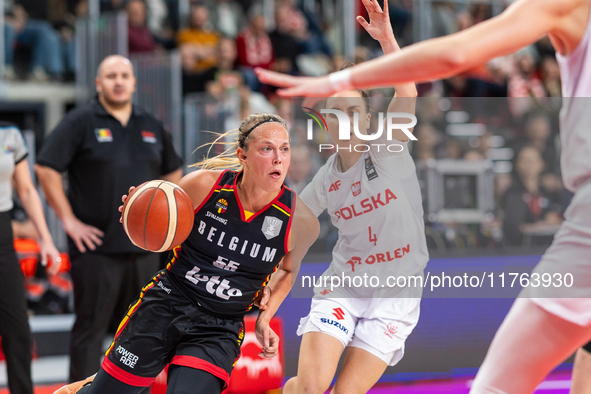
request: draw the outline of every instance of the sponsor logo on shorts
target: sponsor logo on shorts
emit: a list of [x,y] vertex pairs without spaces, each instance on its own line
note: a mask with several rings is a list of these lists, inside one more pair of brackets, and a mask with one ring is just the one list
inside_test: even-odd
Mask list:
[[261,229],[267,240],[269,240],[279,235],[282,225],[283,221],[275,217],[271,216],[267,216],[264,218],[264,222]]
[[224,213],[227,210],[228,206],[228,202],[224,199],[219,199],[216,204],[216,207],[218,211],[218,214]]
[[110,129],[104,128],[98,128],[94,130],[96,138],[99,143],[106,142],[111,142],[113,141],[113,137],[111,132]]
[[139,359],[139,357],[132,353],[127,350],[121,346],[118,346],[117,350],[116,350],[122,357],[120,358],[120,362],[127,366],[131,368],[134,368],[136,364]]
[[333,314],[337,319],[338,320],[343,320],[345,315],[345,312],[340,308],[334,308],[333,311],[334,311]]
[[386,327],[386,331],[384,331],[384,334],[390,338],[393,338],[393,335],[397,333],[398,331],[398,327],[392,323],[388,323]]
[[346,334],[348,334],[349,330],[343,325],[337,321],[332,320],[330,319],[322,318],[320,319],[321,323],[330,325],[334,326],[338,328]]
[[360,182],[355,182],[357,183],[353,183],[353,186],[352,184],[351,189],[353,196],[358,196],[361,192],[361,186]]
[[227,219],[221,218],[218,216],[214,214],[209,211],[206,212],[206,217],[210,217],[215,220],[218,221],[223,224],[226,225],[228,221]]
[[152,144],[156,143],[157,140],[155,135],[153,132],[142,130],[141,134],[142,136],[142,140],[147,143],[152,143]]
[[171,293],[171,289],[168,288],[164,286],[162,282],[158,282],[157,285],[157,286],[161,288],[166,292],[169,294]]

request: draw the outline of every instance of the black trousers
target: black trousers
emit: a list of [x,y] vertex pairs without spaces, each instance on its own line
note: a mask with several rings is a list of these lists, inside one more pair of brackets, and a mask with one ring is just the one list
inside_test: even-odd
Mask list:
[[13,238],[10,212],[0,212],[0,269],[3,279],[0,289],[0,336],[2,340],[2,347],[6,358],[9,389],[11,393],[33,394],[33,389],[31,377],[32,342],[27,313],[23,274],[13,246]]
[[70,348],[70,382],[81,380],[95,373],[99,370],[102,353],[102,346],[111,322],[120,322],[131,303],[144,284],[148,282],[160,266],[159,255],[154,253],[122,254],[101,254],[88,251],[84,253],[73,253],[71,257],[72,266],[71,273],[74,289],[74,307],[76,319],[71,335]]

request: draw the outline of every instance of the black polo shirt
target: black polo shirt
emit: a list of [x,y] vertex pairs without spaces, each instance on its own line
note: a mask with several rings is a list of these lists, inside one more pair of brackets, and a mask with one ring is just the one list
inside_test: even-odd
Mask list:
[[[134,105],[132,114],[126,127],[106,111],[97,99],[90,103],[82,105],[70,112],[58,125],[45,141],[37,158],[38,164],[47,166],[59,172],[68,171],[68,197],[74,213],[78,219],[87,224],[97,227],[105,233],[102,246],[97,247],[97,251],[105,254],[143,252],[130,242],[119,221],[120,215],[118,208],[121,204],[121,196],[127,193],[130,186],[136,186],[146,181],[159,178],[178,169],[182,164],[181,160],[174,150],[170,135],[159,121]],[[77,249],[70,239],[70,252],[76,253]]]

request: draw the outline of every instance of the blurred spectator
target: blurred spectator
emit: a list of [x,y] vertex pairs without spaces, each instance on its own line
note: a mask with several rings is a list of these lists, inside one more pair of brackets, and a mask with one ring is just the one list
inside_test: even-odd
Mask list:
[[209,13],[206,7],[201,5],[196,5],[191,8],[190,19],[190,27],[179,31],[177,38],[181,55],[184,70],[191,72],[202,72],[217,65],[216,49],[219,39],[219,34],[213,30],[209,18]]
[[455,4],[444,1],[432,2],[433,22],[432,33],[434,38],[447,35],[457,32],[458,28],[457,14],[455,8]]
[[226,37],[235,38],[244,27],[244,22],[246,19],[242,8],[239,4],[232,0],[218,0],[209,2],[209,7],[208,8],[211,18],[213,29],[219,32]]
[[307,145],[302,145],[292,146],[291,153],[291,164],[287,179],[289,187],[299,194],[312,179],[314,174],[312,173],[313,163],[314,161],[312,157],[313,153]]
[[430,159],[436,159],[436,152],[435,150],[440,141],[440,136],[438,131],[431,124],[424,122],[423,123],[419,122],[414,130],[414,135],[416,136],[417,140],[413,142],[413,155],[415,159],[421,162],[424,162]]
[[101,0],[100,9],[101,12],[106,12],[123,10],[125,7],[126,1],[124,0]]
[[525,136],[516,137],[509,145],[517,153],[524,147],[528,145],[535,147],[541,153],[546,170],[558,174],[558,153],[553,142],[551,126],[550,121],[546,113],[542,112],[533,112],[528,115],[524,126]]
[[147,15],[146,4],[141,0],[130,0],[126,7],[128,20],[128,33],[129,53],[131,54],[135,53],[152,52],[156,50],[156,43],[147,25]]
[[147,25],[153,33],[158,33],[162,30],[163,26],[168,14],[167,4],[162,0],[145,0],[146,9],[148,10],[147,15]]
[[477,162],[485,160],[485,157],[480,150],[476,149],[470,149],[464,154],[463,158],[464,160],[472,162]]
[[272,44],[276,60],[274,70],[281,72],[294,74],[298,72],[298,68],[296,60],[299,55],[303,53],[302,47],[292,33],[293,29],[292,24],[292,11],[290,7],[286,5],[281,5],[276,9],[275,16],[275,30],[269,34]]
[[[515,63],[515,68],[512,74],[509,78],[508,87],[508,97],[524,98],[526,97],[543,98],[547,96],[541,80],[536,72],[536,64],[537,54],[534,47],[530,46],[519,51],[514,55]],[[519,117],[526,113],[534,105],[535,101],[524,99],[510,100],[510,109],[514,116]]]
[[463,158],[466,150],[466,144],[462,141],[456,138],[449,138],[446,142],[444,146],[444,158],[446,159],[459,160]]
[[548,192],[540,183],[541,175],[544,169],[544,162],[539,151],[534,146],[526,146],[516,155],[514,177],[512,185],[505,194],[501,203],[501,207],[504,212],[503,230],[507,244],[512,245],[522,245],[524,233],[531,233],[544,226],[557,224],[561,222],[558,203],[554,194]]
[[547,56],[542,61],[542,70],[543,84],[546,91],[547,96],[552,97],[562,97],[561,87],[560,72],[559,67],[555,58]]
[[230,89],[235,89],[242,84],[243,78],[240,72],[235,70],[235,64],[237,56],[236,46],[234,40],[227,38],[222,38],[219,42],[217,48],[217,65],[201,73],[184,72],[183,77],[183,89],[184,93],[199,92],[205,91],[206,84],[211,81],[219,81],[222,85],[223,90]]
[[259,67],[269,69],[274,61],[274,54],[271,41],[265,29],[265,20],[261,10],[257,7],[253,7],[248,25],[240,34],[236,39],[238,55],[237,62],[238,68],[244,73],[246,84],[254,91],[260,90],[260,84],[254,72],[254,67]]
[[41,20],[33,20],[29,18],[24,8],[18,4],[11,7],[5,8],[4,42],[5,56],[5,79],[12,80],[16,78],[14,63],[15,46],[17,45],[31,48],[31,61],[29,67],[32,79],[39,81],[47,81],[50,77],[61,81],[65,72],[64,60],[61,55],[61,47],[60,38],[49,22]]

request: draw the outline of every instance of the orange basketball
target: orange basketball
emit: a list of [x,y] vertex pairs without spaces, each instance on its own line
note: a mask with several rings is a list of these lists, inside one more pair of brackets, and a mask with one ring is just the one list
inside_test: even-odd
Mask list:
[[132,243],[140,248],[154,252],[163,252],[171,249],[185,241],[192,229],[194,221],[193,205],[189,197],[179,186],[166,181],[157,180],[146,182],[134,189],[127,199],[123,207],[122,216],[124,228]]

